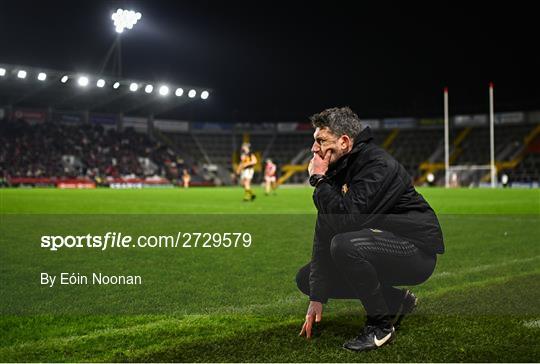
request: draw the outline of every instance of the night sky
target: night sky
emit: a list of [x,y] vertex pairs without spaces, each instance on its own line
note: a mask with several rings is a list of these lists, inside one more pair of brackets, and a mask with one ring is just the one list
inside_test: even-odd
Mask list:
[[218,1],[24,1],[0,1],[0,62],[93,73],[97,71],[116,35],[109,15],[118,7],[137,10],[143,14],[142,21],[122,36],[124,77],[202,86],[214,89],[210,99],[174,110],[178,118],[212,121],[306,121],[308,116],[327,107],[349,105],[363,118],[398,116],[442,116],[442,87],[449,86],[452,113],[488,112],[488,82],[495,82],[496,111],[540,109],[540,72],[538,12],[513,1],[491,9],[489,2],[482,2],[483,7],[472,8],[467,3],[436,1],[422,3],[408,2],[378,2],[377,6],[366,6],[364,2],[325,2],[323,6],[310,2],[253,1],[249,2]]

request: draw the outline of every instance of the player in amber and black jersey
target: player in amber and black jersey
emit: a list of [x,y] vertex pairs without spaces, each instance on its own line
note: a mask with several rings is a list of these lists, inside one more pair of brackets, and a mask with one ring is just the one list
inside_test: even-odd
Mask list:
[[241,183],[244,188],[244,201],[250,201],[254,200],[256,196],[253,192],[251,188],[251,182],[253,178],[254,172],[254,167],[257,163],[257,159],[255,155],[250,151],[250,143],[243,143],[241,153],[240,163],[237,168],[236,172],[240,175]]

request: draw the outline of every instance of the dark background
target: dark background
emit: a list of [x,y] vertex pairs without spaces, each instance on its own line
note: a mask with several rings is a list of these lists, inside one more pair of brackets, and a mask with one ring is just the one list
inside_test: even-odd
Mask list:
[[538,12],[522,3],[512,2],[497,6],[487,2],[475,7],[467,3],[436,1],[430,3],[406,2],[397,3],[385,2],[367,6],[364,2],[327,2],[321,5],[311,2],[256,1],[247,2],[220,1],[1,1],[0,6],[0,62],[51,68],[60,70],[96,73],[116,35],[110,16],[117,7],[137,10],[143,14],[142,22],[123,35],[123,77],[206,86],[214,90],[209,100],[190,104],[175,111],[177,117],[195,120],[231,121],[300,121],[327,107],[349,105],[362,117],[413,116],[442,115],[442,87],[450,87],[451,113],[488,112],[488,82],[495,82],[496,111],[540,109],[540,72]]

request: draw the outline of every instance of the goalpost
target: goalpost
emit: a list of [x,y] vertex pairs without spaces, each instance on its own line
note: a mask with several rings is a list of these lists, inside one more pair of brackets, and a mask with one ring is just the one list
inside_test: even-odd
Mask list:
[[495,188],[497,184],[497,173],[495,164],[494,129],[494,87],[493,82],[490,82],[489,87],[490,110],[489,115],[490,141],[490,165],[460,165],[450,166],[449,137],[448,87],[444,87],[444,145],[445,167],[445,188],[464,186],[475,187],[479,186],[483,177],[489,173],[491,182],[491,188]]
[[449,179],[449,183],[448,187],[454,188],[457,187],[479,187],[484,177],[491,172],[491,165],[489,164],[487,165],[458,165],[450,166],[448,170]]

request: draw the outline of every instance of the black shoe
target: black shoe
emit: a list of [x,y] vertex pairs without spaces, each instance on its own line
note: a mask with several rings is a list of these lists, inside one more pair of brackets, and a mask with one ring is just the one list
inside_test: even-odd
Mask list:
[[251,201],[255,200],[256,196],[256,195],[253,194],[251,197]]
[[418,300],[416,296],[409,290],[405,290],[403,300],[396,314],[393,318],[392,321],[395,328],[399,328],[400,325],[405,316],[412,313],[417,306]]
[[369,325],[365,326],[359,336],[354,339],[347,342],[342,345],[346,349],[359,352],[364,351],[376,349],[384,345],[389,344],[395,340],[395,330],[393,326],[387,327],[373,326]]

